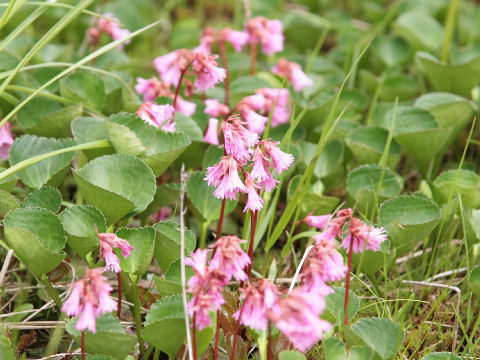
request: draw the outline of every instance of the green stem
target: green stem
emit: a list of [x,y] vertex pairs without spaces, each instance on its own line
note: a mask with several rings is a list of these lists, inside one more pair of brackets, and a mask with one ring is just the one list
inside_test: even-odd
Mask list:
[[73,146],[57,150],[47,153],[34,156],[28,159],[26,159],[18,163],[4,171],[0,173],[0,181],[30,166],[54,156],[69,152],[90,149],[106,148],[112,146],[108,140],[101,140]]
[[[51,332],[49,341],[48,342],[45,352],[45,356],[50,356],[56,354],[58,351],[59,346],[62,341],[64,332],[65,332],[65,327],[60,325],[56,325],[58,326]],[[62,312],[59,317],[57,321],[63,321],[67,318],[66,314]]]
[[455,20],[460,0],[451,0],[449,6],[447,15],[445,23],[445,30],[443,42],[441,52],[441,61],[446,62],[449,60],[450,48],[451,43],[455,26]]
[[208,230],[209,222],[202,222],[200,226],[200,231],[199,246],[202,250],[203,249],[206,247],[206,238]]
[[139,359],[143,358],[145,351],[144,347],[144,343],[141,337],[142,322],[141,318],[140,307],[140,301],[138,287],[138,278],[135,276],[130,276],[131,288],[132,294],[132,298],[134,305],[134,317],[136,325],[136,329],[137,337],[139,345],[140,352]]
[[62,302],[57,292],[53,287],[50,281],[46,275],[47,274],[42,274],[39,280],[45,288],[48,294],[49,294],[56,304],[56,305],[59,310],[60,311],[62,307]]

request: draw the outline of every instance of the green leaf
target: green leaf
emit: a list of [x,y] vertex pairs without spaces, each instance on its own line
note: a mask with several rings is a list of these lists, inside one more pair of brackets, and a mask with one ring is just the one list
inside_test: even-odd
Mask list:
[[119,237],[128,241],[133,248],[131,255],[125,258],[118,253],[122,270],[130,274],[143,275],[148,269],[153,257],[155,245],[156,232],[153,227],[144,227],[142,228],[121,228],[116,233]]
[[[362,127],[349,133],[345,138],[346,143],[356,160],[361,164],[368,164],[379,163],[387,143],[388,135],[388,130],[378,127]],[[400,147],[396,141],[392,140],[389,149],[387,164],[390,168],[394,168],[400,160]]]
[[460,95],[466,97],[470,97],[470,92],[480,81],[480,56],[476,56],[461,63],[453,64],[444,63],[428,53],[420,52],[416,54],[416,59],[419,65],[420,69],[436,91],[448,92]]
[[[334,287],[334,293],[330,294],[325,298],[326,307],[324,312],[321,317],[330,322],[336,326],[343,324],[344,318],[344,311],[345,289],[338,287]],[[348,318],[350,322],[356,315],[359,309],[360,301],[356,294],[349,290]]]
[[23,206],[25,208],[33,208],[37,207],[46,209],[54,213],[56,213],[60,208],[62,199],[59,191],[55,188],[47,185],[39,189],[35,190],[31,193],[24,199]]
[[131,216],[144,210],[153,199],[156,189],[155,178],[150,168],[142,161],[134,156],[122,154],[116,154],[99,157],[89,162],[81,169],[72,171],[80,192],[88,203],[98,207],[106,217],[108,223],[112,223],[126,216]]
[[[169,221],[165,221],[154,224],[154,228],[158,232],[155,250],[155,257],[160,266],[162,271],[166,272],[174,261],[180,258],[180,251],[181,233],[179,224]],[[185,228],[185,243],[186,257],[195,249],[196,243],[195,236],[189,229]]]
[[399,37],[393,36],[384,35],[380,35],[375,38],[372,43],[371,48],[376,57],[387,67],[393,67],[404,62],[409,58],[410,54],[410,47],[408,43],[403,39]]
[[[162,296],[166,296],[176,294],[182,294],[181,277],[181,264],[180,259],[176,259],[170,266],[165,274],[164,278],[158,276],[154,277],[155,284],[159,292]],[[189,266],[185,266],[186,274],[186,282],[192,276],[194,275],[194,270]]]
[[436,20],[427,13],[422,11],[411,11],[402,14],[397,18],[393,25],[394,30],[401,36],[405,38],[412,46],[415,50],[421,50],[434,51],[440,48],[444,35],[444,29]]
[[[109,314],[103,314],[96,320],[96,333],[94,334],[89,331],[85,331],[85,349],[88,354],[102,354],[110,356],[118,360],[124,360],[127,355],[132,352],[137,341],[137,337],[132,334],[127,334],[120,323],[119,319]],[[66,328],[68,333],[74,336],[76,342],[80,343],[81,332],[74,327],[78,319],[74,318],[67,322]]]
[[418,88],[416,83],[410,76],[402,74],[390,74],[385,76],[385,78],[381,85],[380,99],[387,101],[394,101],[397,97],[401,101],[412,99],[418,92]]
[[447,352],[433,352],[421,358],[421,360],[460,360],[463,359],[459,356],[455,354]]
[[61,252],[65,245],[66,241],[63,227],[57,216],[45,209],[33,208],[14,209],[6,215],[4,219],[5,233],[6,242],[12,247],[16,256],[26,264],[32,271],[38,275],[51,271],[56,268],[65,257],[65,253]]
[[10,211],[19,207],[20,207],[19,201],[12,195],[8,192],[2,189],[0,189],[0,217],[2,218]]
[[174,204],[178,201],[180,192],[180,184],[176,183],[169,183],[162,185],[158,186],[155,194],[154,199],[149,205],[145,211],[141,213],[141,218],[147,220],[148,216],[158,211],[161,207],[168,206]]
[[[104,119],[91,117],[80,117],[72,121],[71,125],[72,133],[75,139],[78,144],[86,143],[99,140],[108,140],[109,136],[104,124]],[[107,155],[115,153],[113,146],[110,148],[96,149],[84,151],[88,158],[91,159],[104,155]]]
[[470,274],[468,281],[468,282],[469,287],[473,293],[478,297],[480,297],[480,267],[476,267]]
[[[350,171],[347,178],[347,191],[352,200],[352,204],[356,202],[362,212],[369,212],[376,211],[375,207],[385,200],[394,196],[399,195],[403,187],[403,179],[388,168],[383,168],[379,165],[362,165]],[[382,180],[380,189],[378,188]]]
[[278,355],[278,359],[281,360],[306,360],[306,359],[305,355],[298,351],[292,350],[282,350]]
[[62,222],[67,236],[67,242],[73,250],[83,257],[84,257],[91,251],[99,247],[99,240],[95,230],[95,226],[96,224],[99,232],[106,232],[106,221],[101,211],[97,207],[86,205],[75,205],[69,207],[62,212],[60,216]]
[[189,117],[177,111],[175,115],[176,128],[175,133],[182,133],[186,135],[193,141],[203,141],[204,136],[202,130],[199,126],[196,121]]
[[[62,139],[46,138],[29,135],[24,135],[15,139],[9,151],[9,162],[11,166],[37,155],[43,154],[75,145],[75,142],[71,139]],[[46,184],[54,175],[58,174],[61,170],[65,169],[75,156],[75,152],[70,152],[58,155],[32,165],[25,169],[18,172],[17,175],[23,183],[33,188],[39,188]]]
[[[213,194],[215,188],[208,185],[204,179],[205,177],[205,171],[203,171],[190,173],[190,176],[187,182],[187,192],[192,203],[196,211],[202,218],[209,222],[219,219],[220,215],[222,200],[214,197]],[[226,200],[225,211],[225,215],[229,214],[236,206],[238,202],[237,200],[234,201]]]
[[347,360],[348,356],[345,344],[341,340],[334,337],[327,337],[322,343],[325,350],[326,355],[325,360]]
[[352,259],[353,262],[360,271],[365,273],[371,276],[375,276],[376,272],[384,268],[385,264],[388,267],[392,262],[395,258],[396,252],[394,247],[393,250],[388,239],[382,243],[380,249],[377,251],[366,250],[361,253],[357,254],[353,254]]
[[453,169],[442,173],[437,177],[433,183],[434,188],[438,193],[440,199],[443,203],[447,201],[450,196],[460,194],[462,199],[463,204],[472,209],[478,208],[480,205],[480,194],[478,190],[480,186],[480,176],[472,171],[463,169]]
[[22,109],[18,111],[17,118],[19,123],[22,127],[27,129],[35,126],[41,123],[46,116],[50,114],[62,110],[62,105],[58,102],[48,98],[40,97],[36,97],[26,104]]
[[289,11],[283,19],[284,31],[285,36],[291,44],[293,44],[298,48],[302,50],[308,50],[313,49],[318,40],[318,36],[305,36],[305,34],[320,34],[322,30],[330,28],[331,24],[328,20],[313,13],[302,11]]
[[400,325],[388,319],[376,318],[363,318],[358,321],[349,329],[345,333],[347,344],[352,342],[352,338],[355,338],[354,345],[359,340],[372,349],[380,359],[385,360],[396,358],[398,349],[402,345],[405,335]]
[[152,126],[146,123],[134,114],[121,113],[112,116],[105,121],[105,128],[113,145],[117,152],[125,154],[137,155],[145,161],[152,169],[156,177],[160,176],[177,157],[190,145],[191,141],[185,134],[179,133],[166,133],[160,129],[156,129]]
[[105,86],[101,77],[97,74],[93,72],[82,70],[78,70],[66,78],[65,78],[60,81],[60,94],[64,97],[74,101],[83,103],[86,107],[92,108],[100,110],[102,108],[105,98]]
[[409,251],[417,242],[430,234],[439,222],[441,217],[439,208],[434,202],[425,197],[415,196],[400,196],[386,201],[381,205],[379,213],[380,224],[384,227],[386,231],[391,238],[392,244],[396,249],[398,253],[403,253]]

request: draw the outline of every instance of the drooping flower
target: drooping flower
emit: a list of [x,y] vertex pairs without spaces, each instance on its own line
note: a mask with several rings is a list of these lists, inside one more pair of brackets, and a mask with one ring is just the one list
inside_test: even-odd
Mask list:
[[137,76],[137,83],[135,86],[135,91],[139,94],[143,95],[143,100],[149,102],[147,101],[152,101],[161,96],[170,97],[173,95],[170,88],[170,85],[166,83],[160,81],[157,77],[153,77],[149,79],[145,79]]
[[289,105],[289,94],[287,89],[282,89],[262,88],[256,90],[256,94],[262,96],[265,100],[264,104],[262,108],[263,113],[267,115],[272,114],[271,126],[275,127],[282,124],[288,123],[290,118],[291,112]]
[[165,55],[158,57],[154,59],[154,65],[162,80],[168,84],[176,86],[178,85],[182,71],[185,71],[190,64],[194,56],[191,50],[183,49],[179,49]]
[[323,337],[325,332],[330,330],[333,326],[328,322],[319,318],[325,307],[325,303],[324,299],[316,294],[308,292],[300,288],[296,288],[286,297],[281,299],[277,302],[277,306],[267,312],[267,316],[276,326],[298,350],[305,351],[315,344]]
[[210,144],[215,145],[219,145],[218,132],[218,119],[214,118],[210,118],[208,124],[208,125],[203,141]]
[[247,32],[233,30],[229,28],[226,28],[221,31],[221,37],[226,41],[230,43],[237,52],[241,51],[244,45],[248,42],[249,36]]
[[[115,17],[112,13],[105,13],[98,21],[98,25],[99,31],[104,33],[110,36],[114,40],[118,40],[123,38],[129,35],[130,31],[126,29],[121,28],[119,19]],[[121,44],[117,47],[121,50],[123,48],[123,44]],[[130,39],[124,42],[126,44],[130,43]]]
[[231,116],[225,121],[223,121],[221,126],[224,137],[225,150],[227,154],[232,155],[242,166],[251,158],[251,147],[255,145],[258,140],[258,135],[246,129],[238,116]]
[[97,235],[100,240],[100,246],[99,259],[101,260],[105,257],[106,265],[106,270],[110,270],[117,273],[121,271],[119,259],[112,249],[119,248],[122,252],[123,257],[125,258],[131,255],[131,251],[133,251],[133,247],[129,243],[127,240],[119,238],[116,234],[112,233],[98,233],[96,228]]
[[218,164],[207,168],[207,174],[205,178],[207,181],[209,186],[214,186],[218,188],[213,193],[216,198],[235,200],[239,192],[246,192],[246,188],[238,174],[238,166],[237,161],[230,155],[228,156],[223,156]]
[[206,99],[205,102],[206,107],[204,111],[207,114],[213,117],[221,117],[227,115],[229,112],[228,106],[224,105],[226,104],[222,104],[216,99]]
[[209,27],[207,27],[203,32],[200,39],[200,45],[195,48],[194,51],[198,51],[207,53],[211,52],[211,50],[212,46],[215,41],[215,30]]
[[349,208],[343,209],[337,212],[334,217],[327,222],[322,233],[318,235],[317,239],[324,239],[329,241],[333,243],[336,237],[341,240],[342,236],[342,228],[344,224],[352,218],[353,211]]
[[188,292],[192,293],[192,297],[187,306],[187,311],[190,316],[195,316],[196,324],[200,330],[210,325],[211,321],[209,315],[209,311],[218,311],[225,302],[222,296],[222,289],[228,282],[227,276],[221,271],[215,268],[207,266],[207,249],[197,249],[190,257],[185,259],[185,264],[193,268],[195,275],[188,280]]
[[9,155],[9,150],[11,145],[14,141],[14,140],[11,134],[10,128],[10,124],[7,122],[1,126],[0,129],[0,158],[3,159],[8,159]]
[[253,212],[261,210],[263,207],[263,200],[258,193],[257,190],[260,189],[260,186],[256,184],[253,178],[247,173],[245,180],[246,192],[248,196],[247,199],[246,205],[243,211],[245,212],[249,210]]
[[260,182],[266,180],[269,176],[269,172],[270,172],[269,168],[272,166],[271,162],[267,159],[260,146],[257,146],[254,151],[252,158],[252,160],[254,163],[250,175],[256,180]]
[[161,127],[166,131],[163,127],[168,124],[172,123],[174,118],[175,108],[171,105],[167,104],[163,105],[159,105],[155,103],[151,102],[144,102],[139,108],[136,114],[143,120],[147,123],[155,127]]
[[226,70],[217,66],[219,64],[214,60],[219,56],[200,51],[196,51],[193,63],[193,71],[196,76],[194,84],[196,88],[200,91],[205,91],[213,87],[217,84],[225,79],[226,75]]
[[259,114],[260,113],[255,112],[261,110],[265,107],[266,98],[260,94],[256,94],[245,97],[238,103],[236,107],[245,121],[249,130],[254,133],[261,134],[265,129],[266,123],[268,122],[268,118]]
[[195,112],[196,108],[196,104],[183,99],[181,96],[178,96],[176,101],[175,108],[178,112],[183,114],[189,117],[193,115]]
[[305,87],[312,86],[313,82],[302,70],[300,65],[294,62],[290,62],[282,58],[278,62],[276,66],[272,67],[272,72],[280,76],[285,77],[288,81],[292,83],[295,91],[302,91]]
[[96,319],[102,314],[110,312],[115,310],[117,305],[115,301],[110,296],[112,288],[106,281],[105,277],[101,275],[102,269],[97,268],[88,270],[85,276],[74,284],[72,292],[69,297],[64,303],[62,307],[62,311],[66,312],[68,316],[80,316],[74,327],[81,332],[87,329],[94,333],[96,332]]
[[309,214],[301,221],[303,222],[307,225],[311,227],[315,227],[321,230],[323,230],[327,224],[332,218],[331,214],[316,216]]
[[386,240],[387,236],[384,229],[365,224],[358,219],[353,217],[350,221],[349,230],[348,228],[349,233],[342,241],[341,245],[348,253],[352,249],[354,253],[362,252],[366,249],[367,250],[378,251],[382,243]]
[[171,208],[166,206],[163,207],[158,210],[158,211],[151,215],[150,215],[149,219],[151,219],[153,223],[156,223],[164,220],[171,216],[172,212]]
[[240,290],[241,292],[240,299],[244,301],[240,309],[233,314],[233,317],[242,324],[258,330],[266,330],[268,325],[267,316],[267,311],[276,307],[279,292],[277,287],[268,280],[263,279],[253,284],[249,284],[246,288]]
[[268,139],[260,142],[263,146],[265,154],[273,160],[274,167],[278,174],[280,174],[284,171],[288,169],[293,163],[294,159],[293,155],[284,152],[280,150],[278,146],[279,142],[269,141]]
[[228,279],[234,278],[238,281],[245,281],[248,277],[244,270],[250,263],[250,259],[240,246],[240,244],[246,242],[235,236],[222,236],[212,245],[210,247],[215,249],[215,254],[210,262],[210,266],[212,269],[216,269],[223,272]]
[[278,20],[269,20],[264,17],[257,17],[248,21],[247,25],[247,29],[249,36],[249,42],[253,45],[259,43],[261,44],[263,53],[269,55],[283,51],[284,40],[282,23]]

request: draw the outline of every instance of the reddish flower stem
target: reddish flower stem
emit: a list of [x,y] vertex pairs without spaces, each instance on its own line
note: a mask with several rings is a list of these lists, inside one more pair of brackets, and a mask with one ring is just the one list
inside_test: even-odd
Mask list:
[[193,62],[193,58],[185,67],[185,69],[183,69],[180,75],[179,81],[175,91],[175,93],[173,101],[173,105],[174,109],[176,107],[176,103],[179,93],[182,81],[183,81],[183,78],[188,69]]
[[193,328],[192,332],[193,352],[193,359],[196,360],[197,360],[197,352],[196,333],[196,314],[194,311],[192,323]]
[[258,212],[254,211],[256,212],[251,212],[251,225],[250,242],[248,251],[248,255],[250,259],[250,263],[248,266],[248,271],[247,275],[249,280],[251,279],[251,274],[253,262],[254,244],[255,239],[255,235],[257,219]]
[[350,245],[348,256],[348,265],[346,281],[345,299],[344,306],[344,325],[347,326],[348,324],[348,308],[349,296],[350,282],[351,266],[352,262],[353,246],[353,236],[351,236]]
[[117,316],[120,320],[121,310],[122,292],[122,287],[121,272],[118,272],[117,275],[118,289],[118,293],[117,312]]
[[244,302],[241,307],[238,319],[235,324],[234,334],[234,338],[233,342],[232,351],[231,360],[234,360],[235,359],[235,355],[236,349],[238,332],[241,318],[243,313],[244,307],[245,302]]
[[218,359],[219,345],[219,339],[220,321],[220,310],[218,310],[217,313],[216,331],[215,336],[215,342],[213,359],[216,360]]
[[223,65],[225,69],[226,73],[225,82],[224,80],[225,86],[225,97],[224,102],[228,107],[229,105],[229,70],[227,56],[226,52],[225,43],[223,40],[219,40],[218,43],[220,52],[222,59]]
[[255,73],[256,52],[257,43],[254,43],[250,45],[250,75],[254,75]]
[[82,331],[81,334],[81,348],[82,360],[85,360],[85,331]]

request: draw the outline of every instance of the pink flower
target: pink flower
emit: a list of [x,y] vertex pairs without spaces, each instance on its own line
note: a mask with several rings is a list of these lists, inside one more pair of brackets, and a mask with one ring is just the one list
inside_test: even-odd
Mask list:
[[256,89],[256,94],[264,97],[265,101],[262,109],[263,113],[268,115],[272,112],[272,117],[271,126],[274,127],[289,122],[291,112],[289,106],[289,94],[287,89],[278,89],[262,88],[257,90]]
[[70,316],[75,316],[80,315],[80,317],[75,325],[76,329],[83,331],[87,329],[94,333],[96,332],[96,318],[102,314],[110,312],[115,310],[117,305],[115,301],[109,296],[113,288],[106,282],[106,278],[101,275],[102,269],[96,269],[89,269],[84,277],[75,283],[69,298],[65,301],[62,307],[62,311],[66,312]]
[[133,247],[127,242],[129,241],[119,238],[115,233],[98,233],[96,228],[98,238],[100,239],[100,247],[99,258],[101,261],[104,257],[106,261],[106,268],[113,271],[117,273],[121,271],[119,259],[113,251],[114,248],[118,248],[121,249],[123,257],[125,258],[131,255],[131,251],[133,251]]
[[135,86],[135,91],[139,94],[143,95],[143,101],[152,101],[161,96],[170,97],[173,95],[170,89],[170,85],[166,83],[162,83],[158,78],[154,77],[149,79],[145,79],[137,76],[137,83]]
[[370,225],[365,224],[356,218],[352,218],[350,222],[349,233],[342,242],[341,245],[348,253],[352,249],[354,253],[362,252],[366,249],[367,250],[378,251],[382,243],[386,240],[387,236],[383,228],[376,228]]
[[237,31],[227,28],[226,28],[222,30],[221,35],[224,39],[226,41],[230,43],[234,48],[237,52],[241,51],[243,46],[248,42],[249,34],[243,31]]
[[263,199],[259,195],[256,190],[260,188],[255,182],[253,178],[247,173],[246,175],[245,184],[247,191],[246,191],[248,196],[247,200],[246,205],[243,211],[245,212],[249,210],[253,212],[261,210],[263,207]]
[[9,149],[14,140],[11,134],[10,129],[10,125],[7,121],[0,129],[0,158],[3,159],[8,159],[9,155]]
[[209,186],[214,186],[218,188],[213,193],[216,198],[235,200],[238,192],[246,192],[247,189],[241,180],[238,174],[238,165],[236,160],[231,156],[223,156],[219,163],[211,167],[207,167],[207,174],[205,178],[207,181]]
[[150,216],[149,218],[155,223],[162,221],[168,218],[172,213],[172,211],[170,207],[165,207],[167,206],[163,207],[158,211],[151,215]]
[[218,132],[218,119],[214,118],[210,118],[208,124],[208,125],[203,141],[210,144],[215,145],[219,145]]
[[249,284],[245,289],[240,289],[241,293],[240,298],[245,301],[239,310],[233,314],[233,317],[242,324],[258,330],[266,330],[268,325],[267,318],[267,311],[276,307],[278,299],[278,290],[276,286],[266,279],[262,279],[254,284]]
[[255,111],[261,110],[265,107],[266,101],[265,97],[261,94],[258,94],[245,97],[238,103],[236,107],[245,121],[249,130],[254,133],[259,134],[265,130],[265,126],[268,121],[268,118],[259,114]]
[[276,307],[267,312],[267,316],[298,350],[305,351],[315,344],[323,337],[325,332],[331,329],[332,325],[328,322],[319,318],[319,315],[323,312],[325,305],[324,298],[308,292],[300,288],[296,288],[286,297],[279,300]]
[[312,216],[314,215],[307,215],[302,221],[306,224],[311,227],[315,227],[321,230],[323,230],[328,222],[333,218],[332,214],[327,214],[329,215]]
[[[105,13],[103,18],[99,18],[98,25],[99,31],[104,33],[110,36],[114,40],[118,40],[123,38],[129,35],[130,31],[126,29],[122,29],[120,26],[120,21],[111,13]],[[123,49],[123,44],[118,45],[119,50]],[[130,43],[130,39],[124,42],[126,44]]]
[[289,168],[292,164],[294,160],[293,155],[285,153],[279,149],[277,145],[280,142],[272,142],[267,139],[260,142],[263,146],[265,154],[272,159],[275,168],[278,174]]
[[260,146],[257,146],[254,151],[252,159],[254,163],[250,175],[256,180],[260,182],[266,180],[269,176],[268,174],[270,170],[269,169],[272,165],[266,157],[263,152]]
[[300,65],[296,63],[288,61],[283,58],[278,61],[277,65],[272,68],[272,72],[280,76],[285,77],[288,81],[292,83],[295,91],[302,91],[305,87],[312,86],[313,82],[302,70]]
[[222,289],[228,282],[227,276],[222,272],[212,267],[207,267],[207,250],[198,249],[192,254],[191,258],[185,258],[185,264],[193,268],[195,275],[188,280],[188,291],[193,294],[191,299],[187,306],[187,311],[190,316],[195,316],[196,324],[200,330],[210,325],[210,321],[209,312],[219,310],[225,301],[222,296]]
[[250,44],[254,45],[258,43],[262,44],[262,49],[263,53],[269,55],[283,51],[283,46],[284,40],[283,33],[283,26],[280,20],[269,20],[263,17],[257,17],[248,21],[247,25],[247,29],[249,36],[249,40]]
[[258,135],[247,130],[238,116],[232,116],[227,119],[227,121],[223,121],[221,126],[224,137],[225,150],[227,154],[231,155],[242,165],[246,164],[250,159],[251,155],[251,151],[250,147],[256,144],[258,140]]
[[352,218],[353,211],[349,208],[340,210],[336,213],[334,218],[327,222],[323,232],[315,238],[318,242],[321,239],[327,240],[333,243],[336,237],[342,238],[342,228],[345,223]]
[[215,32],[212,28],[208,27],[207,27],[202,34],[200,40],[200,45],[195,48],[194,51],[199,51],[207,53],[211,52],[211,50],[212,46],[215,41]]
[[193,57],[193,53],[189,50],[185,49],[179,49],[165,55],[158,57],[154,59],[154,65],[156,69],[160,75],[162,80],[168,84],[172,85],[177,86],[180,78],[181,73],[190,65]]
[[336,249],[334,244],[327,240],[314,237],[313,238],[317,241],[316,245],[310,251],[307,258],[307,265],[303,268],[302,277],[304,280],[307,287],[318,284],[321,282],[334,281],[340,281],[345,277],[347,268],[344,264],[344,261],[342,256]]
[[225,69],[219,67],[215,60],[218,56],[209,54],[205,52],[197,51],[194,58],[193,63],[193,71],[196,76],[194,84],[196,88],[200,91],[205,91],[213,87],[217,84],[225,79],[226,75]]
[[225,104],[221,104],[217,99],[206,99],[205,102],[206,107],[204,111],[207,114],[213,117],[219,117],[227,115],[229,113],[229,109],[228,108]]
[[136,114],[143,120],[147,123],[153,126],[158,128],[160,126],[164,126],[172,123],[174,118],[175,110],[173,106],[168,104],[164,105],[159,105],[152,102],[144,102],[139,108]]
[[213,257],[210,263],[210,268],[219,270],[224,273],[228,280],[233,278],[239,281],[244,281],[248,278],[244,270],[245,267],[250,264],[250,259],[240,246],[240,243],[246,242],[235,236],[222,236],[212,245],[210,247],[214,248],[215,255]]
[[252,132],[258,134],[260,134],[264,132],[266,125],[268,121],[268,117],[263,116],[259,114],[252,110],[248,110],[250,111],[244,112],[243,111],[242,115],[245,119],[247,123],[248,129]]
[[195,103],[184,100],[182,97],[178,96],[177,99],[175,107],[177,111],[189,117],[193,115],[194,114],[196,109],[196,105]]

